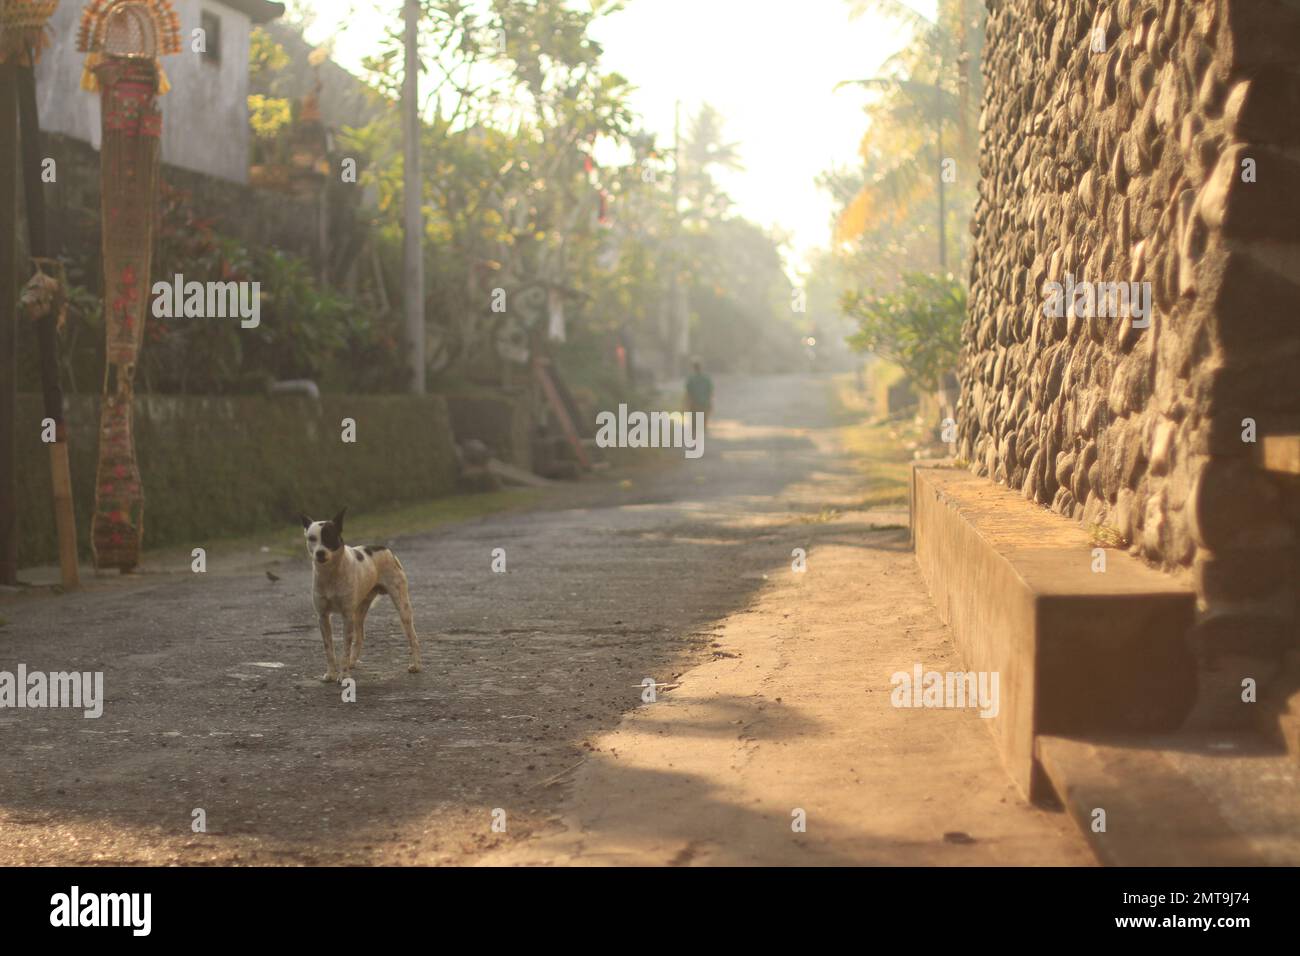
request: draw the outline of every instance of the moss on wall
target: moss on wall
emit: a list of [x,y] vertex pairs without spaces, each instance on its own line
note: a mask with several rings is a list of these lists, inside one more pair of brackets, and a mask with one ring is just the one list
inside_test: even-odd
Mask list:
[[[144,524],[146,548],[201,542],[294,521],[295,513],[331,514],[346,505],[356,511],[450,494],[455,485],[455,457],[446,403],[438,396],[324,396],[318,401],[302,398],[141,396],[135,406],[136,443],[146,496]],[[53,562],[57,555],[47,449],[40,439],[41,406],[39,396],[23,395],[19,399],[18,438],[19,566]],[[67,411],[79,544],[83,557],[88,557],[97,443],[98,399],[78,396],[68,400]],[[342,419],[355,419],[356,443],[342,442]]]

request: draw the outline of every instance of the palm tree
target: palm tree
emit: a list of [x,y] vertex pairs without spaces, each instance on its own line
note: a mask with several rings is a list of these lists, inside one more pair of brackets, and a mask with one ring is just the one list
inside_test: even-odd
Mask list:
[[724,140],[724,117],[708,103],[703,103],[690,121],[689,128],[679,151],[678,186],[687,203],[687,218],[695,217],[712,218],[725,212],[732,201],[718,186],[713,177],[713,169],[742,170],[738,144]]
[[[908,218],[935,182],[938,196],[938,259],[940,270],[947,270],[947,203],[942,163],[951,158],[961,167],[974,167],[971,130],[973,124],[972,87],[978,88],[977,52],[982,41],[983,15],[979,0],[940,0],[938,20],[931,21],[901,0],[849,0],[853,17],[874,9],[905,21],[914,33],[910,45],[886,61],[884,75],[837,84],[861,86],[882,93],[881,99],[868,111],[872,121],[859,150],[873,172],[841,212],[836,225],[836,239],[844,243],[887,223],[897,224]],[[945,152],[944,132],[952,126],[959,132],[955,156]]]

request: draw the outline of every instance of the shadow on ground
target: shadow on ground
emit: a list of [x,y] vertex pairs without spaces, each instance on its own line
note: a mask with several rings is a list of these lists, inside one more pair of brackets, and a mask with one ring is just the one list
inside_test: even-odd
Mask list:
[[[0,670],[103,671],[106,701],[99,720],[60,710],[0,710],[6,771],[0,778],[0,864],[458,862],[554,822],[569,770],[597,754],[589,742],[639,705],[643,677],[669,682],[694,663],[711,659],[715,623],[744,610],[769,574],[788,571],[792,550],[834,540],[865,548],[906,549],[896,533],[877,531],[860,515],[803,520],[828,511],[818,488],[851,484],[854,469],[823,440],[833,417],[825,379],[790,377],[720,380],[718,418],[703,458],[649,471],[626,486],[592,484],[581,507],[508,514],[391,541],[408,571],[426,668],[419,676],[404,673],[405,645],[391,607],[372,611],[355,703],[343,703],[339,688],[315,680],[325,667],[315,627],[306,557],[269,581],[264,574],[173,577],[127,591],[86,593],[9,605],[0,635]],[[723,698],[715,702],[716,715],[691,733],[722,733],[750,704]],[[783,732],[816,734],[816,723],[787,714]],[[740,812],[701,793],[704,812]],[[494,548],[506,549],[507,573],[491,572]],[[506,811],[507,834],[490,829],[496,809]],[[640,773],[630,786],[655,786],[655,773]],[[199,810],[208,831],[192,831]]]

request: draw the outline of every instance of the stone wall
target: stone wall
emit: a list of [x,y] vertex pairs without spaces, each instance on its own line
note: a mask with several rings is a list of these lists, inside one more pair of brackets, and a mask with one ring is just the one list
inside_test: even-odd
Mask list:
[[[1259,437],[1300,431],[1300,4],[1282,0],[988,0],[979,202],[974,213],[970,306],[961,365],[959,454],[976,470],[1097,531],[1099,541],[1120,539],[1135,553],[1196,583],[1202,614],[1190,639],[1201,663],[1202,700],[1194,719],[1219,725],[1238,721],[1242,675],[1267,683],[1297,646],[1296,604],[1300,497],[1293,480],[1258,468],[1243,420],[1252,419]],[[1128,317],[1046,315],[1046,287],[1074,282],[1149,282],[1152,300],[1147,328]]]
[[[308,259],[316,269],[320,263],[320,204],[162,164],[161,181],[190,194],[196,215],[209,222],[219,235],[235,238],[252,247],[274,247]],[[44,187],[51,253],[86,271],[79,281],[91,288],[98,288],[100,248],[100,154],[88,144],[71,136],[42,132],[42,155],[55,159],[58,179]]]
[[532,470],[533,412],[529,393],[524,390],[511,394],[498,390],[479,389],[441,393],[448,407],[453,435],[459,444],[473,439],[483,442],[495,456],[508,463],[527,470]]
[[[144,546],[201,545],[208,539],[263,531],[280,523],[292,528],[297,512],[332,513],[347,505],[353,513],[433,498],[454,492],[457,468],[447,404],[440,396],[323,395],[318,401],[305,398],[136,396],[134,415],[136,445],[145,494]],[[41,441],[41,397],[22,393],[18,405],[17,486],[19,567],[55,562],[57,554],[48,449]],[[67,400],[66,412],[79,548],[87,561],[97,450],[98,398],[74,396]],[[343,418],[355,420],[355,443],[341,441]]]

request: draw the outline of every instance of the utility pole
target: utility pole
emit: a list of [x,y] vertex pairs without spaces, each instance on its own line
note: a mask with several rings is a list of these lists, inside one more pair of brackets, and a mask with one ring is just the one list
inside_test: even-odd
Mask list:
[[[66,592],[79,588],[76,524],[69,460],[69,446],[58,360],[58,323],[64,295],[62,270],[51,262],[43,190],[40,175],[41,161],[39,121],[36,93],[35,66],[36,57],[33,47],[28,45],[27,62],[18,66],[18,109],[29,256],[42,275],[48,266],[56,275],[50,279],[58,290],[45,309],[33,309],[26,314],[36,329],[42,386],[44,416],[55,424],[54,441],[48,441],[52,486],[62,584]],[[29,284],[39,281],[34,274]]]
[[0,585],[17,584],[16,431],[17,365],[16,349],[18,284],[17,279],[17,185],[18,163],[17,57],[0,64]]
[[672,200],[673,204],[672,249],[670,259],[672,266],[668,306],[670,319],[669,342],[671,373],[685,372],[687,355],[689,351],[689,330],[685,304],[685,290],[681,282],[681,253],[679,208],[680,190],[680,99],[675,102],[674,121]]
[[419,69],[418,33],[421,8],[418,0],[406,0],[403,11],[405,30],[405,61],[402,98],[404,153],[404,243],[403,294],[406,336],[409,350],[408,358],[411,374],[411,392],[418,395],[425,393],[425,354],[424,287],[422,251],[423,218],[422,213],[422,180],[420,160]]
[[943,63],[940,57],[939,70],[935,83],[936,101],[938,168],[938,223],[939,265],[941,272],[947,273],[946,241],[946,225],[945,196],[943,130],[943,107],[941,81],[943,73]]

